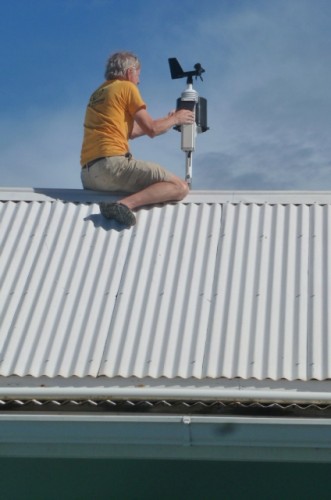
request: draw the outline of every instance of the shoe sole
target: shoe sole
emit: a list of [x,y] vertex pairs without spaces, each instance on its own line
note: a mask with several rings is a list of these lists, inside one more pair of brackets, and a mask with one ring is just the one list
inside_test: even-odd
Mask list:
[[131,210],[126,206],[119,203],[111,203],[103,202],[99,204],[100,208],[100,213],[106,218],[115,220],[121,224],[128,226],[132,226],[136,224],[136,220],[135,216]]

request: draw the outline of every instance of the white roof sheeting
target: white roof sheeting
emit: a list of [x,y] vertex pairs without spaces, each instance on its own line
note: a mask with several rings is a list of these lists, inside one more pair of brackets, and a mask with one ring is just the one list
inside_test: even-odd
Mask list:
[[[279,198],[273,193],[192,193],[184,202],[138,210],[138,224],[134,228],[122,230],[111,221],[106,221],[100,216],[97,204],[91,202],[91,194],[79,193],[79,203],[72,202],[69,195],[62,200],[29,192],[13,192],[12,201],[6,190],[0,204],[0,248],[1,252],[0,271],[0,376],[66,377],[123,377],[180,379],[229,379],[289,381],[327,380],[331,378],[331,239],[331,193],[315,194],[281,194]],[[104,195],[94,194],[96,201]]]

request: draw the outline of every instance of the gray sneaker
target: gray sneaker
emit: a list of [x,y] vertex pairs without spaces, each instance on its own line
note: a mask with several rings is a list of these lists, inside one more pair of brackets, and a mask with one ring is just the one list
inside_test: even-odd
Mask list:
[[120,223],[130,227],[136,224],[136,218],[133,212],[125,205],[117,202],[113,203],[101,202],[99,206],[100,207],[100,211],[103,216],[108,219],[113,219]]

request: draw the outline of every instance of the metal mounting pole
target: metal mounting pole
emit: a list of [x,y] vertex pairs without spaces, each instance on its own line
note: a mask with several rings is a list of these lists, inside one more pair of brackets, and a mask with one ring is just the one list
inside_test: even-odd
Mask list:
[[192,151],[187,151],[186,154],[186,172],[185,179],[189,186],[191,187],[192,183]]

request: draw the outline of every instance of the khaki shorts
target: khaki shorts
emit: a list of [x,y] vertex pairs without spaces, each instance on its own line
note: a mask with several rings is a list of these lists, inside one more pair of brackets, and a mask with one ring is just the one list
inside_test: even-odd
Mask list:
[[102,158],[89,167],[83,167],[81,171],[81,178],[83,186],[86,189],[105,191],[122,191],[132,193],[139,191],[154,183],[168,181],[172,178],[172,174],[158,164],[135,159],[130,155],[129,157],[123,156],[115,156]]

